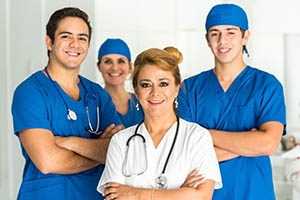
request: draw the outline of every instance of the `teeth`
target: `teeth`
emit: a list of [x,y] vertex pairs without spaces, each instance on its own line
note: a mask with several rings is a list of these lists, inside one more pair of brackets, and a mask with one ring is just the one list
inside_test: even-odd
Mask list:
[[158,103],[162,103],[164,101],[158,100],[151,100],[150,103],[157,104]]
[[219,51],[223,53],[228,51],[230,49],[220,49]]
[[78,53],[72,52],[68,52],[69,55],[76,56],[78,55]]
[[111,73],[108,75],[115,77],[117,77],[121,75],[120,73]]

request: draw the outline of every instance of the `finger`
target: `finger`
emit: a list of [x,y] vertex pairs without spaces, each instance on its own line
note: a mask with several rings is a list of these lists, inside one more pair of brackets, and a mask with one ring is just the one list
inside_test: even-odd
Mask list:
[[194,169],[187,177],[187,178],[192,177],[198,174],[199,170],[198,168]]
[[110,138],[116,133],[125,128],[124,127],[123,125],[118,125],[116,126],[114,126],[111,130],[110,128],[109,132],[104,136]]
[[113,130],[113,129],[115,126],[115,124],[112,124],[110,125],[104,130],[100,136],[100,138],[101,138],[104,139],[102,138],[107,138],[111,130]]

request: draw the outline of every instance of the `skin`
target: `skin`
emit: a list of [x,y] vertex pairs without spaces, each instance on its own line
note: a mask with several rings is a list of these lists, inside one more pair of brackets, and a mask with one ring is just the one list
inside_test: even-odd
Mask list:
[[[109,141],[109,137],[123,127],[111,125],[106,131],[102,139],[93,140],[76,137],[68,137],[64,138],[58,137],[54,137],[53,133],[49,130],[43,129],[30,129],[24,130],[19,133],[19,137],[26,151],[33,162],[40,171],[45,174],[51,173],[68,174],[78,173],[94,167],[104,162],[107,148]],[[47,35],[45,39],[47,48],[50,52],[48,66],[47,66],[49,73],[53,80],[57,82],[66,93],[75,100],[79,100],[78,75],[80,67],[88,52],[89,44],[89,37],[88,26],[82,19],[74,17],[68,17],[61,20],[55,33],[55,42],[53,43]],[[71,149],[79,145],[82,149]],[[88,150],[83,150],[85,148]]]
[[[135,92],[143,108],[145,114],[145,118],[144,122],[155,146],[157,147],[166,132],[176,121],[176,116],[174,112],[173,105],[174,99],[177,97],[179,86],[175,84],[175,80],[171,72],[161,70],[160,68],[154,65],[145,65],[141,70],[139,75],[137,88],[135,88]],[[119,200],[148,200],[153,194],[153,199],[162,199],[166,200],[171,199],[211,199],[214,188],[214,181],[210,180],[206,180],[200,184],[200,180],[204,177],[195,174],[199,171],[195,170],[188,176],[186,181],[181,188],[166,190],[155,190],[144,188],[138,188],[117,183],[108,183],[104,192],[106,200],[118,199]]]
[[[276,151],[281,139],[284,126],[282,123],[271,121],[263,124],[257,129],[253,129],[249,131],[237,132],[231,132],[216,130],[210,130],[211,135],[214,143],[217,156],[219,161],[223,161],[231,159],[241,155],[244,156],[250,156],[273,155]],[[243,58],[243,46],[246,45],[250,36],[250,31],[247,29],[243,35],[239,27],[233,26],[214,26],[209,29],[206,36],[208,46],[210,47],[213,54],[214,55],[215,65],[214,71],[217,78],[225,93],[226,92],[234,80],[239,74],[239,73],[245,69],[246,65]]]
[[128,107],[128,101],[131,97],[129,93],[126,91],[125,86],[125,82],[127,77],[132,71],[132,64],[125,56],[118,54],[107,54],[102,57],[100,63],[98,63],[98,68],[101,73],[105,83],[105,88],[111,96],[114,103],[118,112],[124,115],[127,113]]

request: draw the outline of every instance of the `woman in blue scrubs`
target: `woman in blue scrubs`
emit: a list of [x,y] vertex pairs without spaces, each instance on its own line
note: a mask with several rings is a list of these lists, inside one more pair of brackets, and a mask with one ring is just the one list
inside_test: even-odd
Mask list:
[[116,38],[108,38],[100,47],[98,53],[98,61],[97,66],[103,77],[105,84],[104,88],[110,94],[115,105],[120,118],[122,122],[125,127],[129,127],[138,123],[143,120],[144,114],[142,109],[138,102],[137,98],[133,92],[128,92],[125,87],[125,83],[127,78],[132,72],[131,54],[128,45],[122,39]]
[[121,122],[109,95],[101,86],[79,75],[80,66],[87,55],[91,37],[91,29],[87,14],[77,8],[64,8],[54,12],[47,25],[47,34],[45,38],[49,60],[47,65],[44,69],[34,73],[17,87],[14,93],[12,104],[12,111],[15,134],[20,140],[23,155],[25,159],[25,164],[22,181],[18,196],[18,200],[63,200],[68,199],[87,200],[104,199],[95,189],[104,168],[104,162],[109,141],[111,136],[122,128]]
[[213,53],[215,62],[214,68],[189,78],[183,82],[178,99],[178,108],[180,117],[199,124],[210,130],[219,162],[223,183],[223,188],[214,191],[213,200],[225,199],[232,200],[251,200],[266,199],[271,200],[275,199],[272,177],[272,171],[269,156],[275,153],[282,136],[285,132],[286,120],[286,112],[282,85],[273,75],[247,65],[243,58],[243,52],[248,53],[246,46],[250,36],[247,15],[241,7],[233,4],[222,4],[212,7],[206,19],[206,35],[207,43]]

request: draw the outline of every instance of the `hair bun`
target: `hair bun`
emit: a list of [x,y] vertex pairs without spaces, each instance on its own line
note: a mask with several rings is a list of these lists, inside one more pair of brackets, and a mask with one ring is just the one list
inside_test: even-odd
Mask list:
[[170,46],[169,47],[165,47],[164,50],[168,52],[168,53],[174,57],[177,62],[177,64],[180,64],[181,63],[183,59],[183,55],[182,54],[177,48]]

